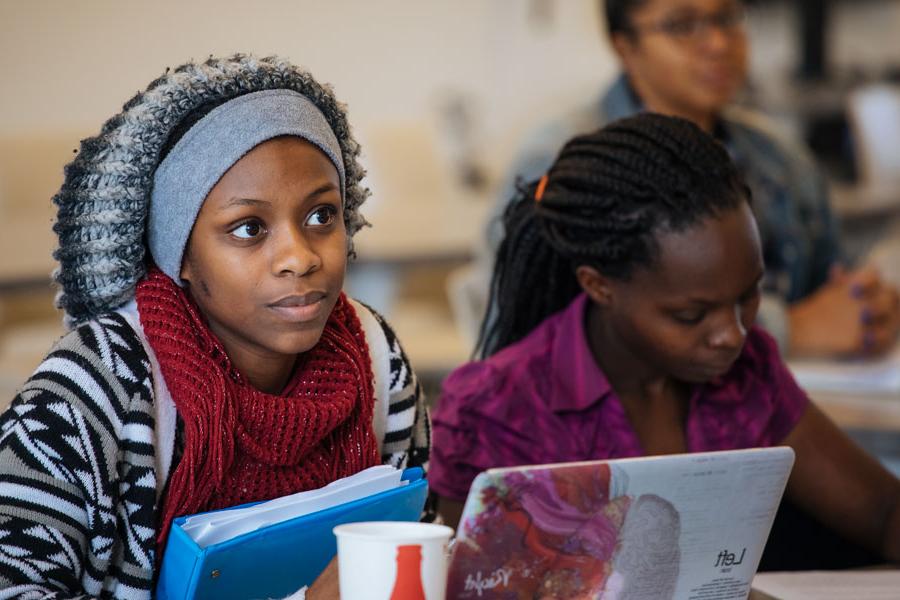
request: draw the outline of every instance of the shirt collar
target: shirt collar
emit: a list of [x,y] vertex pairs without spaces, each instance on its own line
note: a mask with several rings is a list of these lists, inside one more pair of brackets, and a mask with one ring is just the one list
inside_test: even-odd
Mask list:
[[[634,90],[625,73],[621,73],[602,99],[600,108],[607,120],[611,121],[632,116],[646,110],[641,99]],[[733,137],[740,137],[740,133],[729,123],[727,119],[720,116],[714,124],[713,136],[731,150]]]
[[[771,139],[767,136],[753,134],[752,121],[757,117],[736,106],[728,106],[723,110],[716,123],[713,134],[726,148],[738,167],[751,163],[754,167],[753,171],[778,186],[784,186],[786,178],[784,164],[781,154],[774,149]],[[645,110],[643,103],[630,83],[625,73],[621,73],[601,100],[600,109],[607,122],[635,115]]]
[[589,301],[586,293],[580,293],[563,312],[558,315],[559,320],[550,350],[550,358],[554,383],[548,405],[554,412],[577,411],[585,409],[602,399],[612,391],[609,381],[595,361],[588,344],[584,325],[585,313]]
[[[759,120],[758,116],[752,115],[738,107],[730,107],[724,111],[721,121],[725,137],[724,142],[733,160],[742,171],[745,177],[754,176],[771,183],[776,188],[788,187],[789,183],[783,153],[779,152],[777,146],[772,137],[759,133],[762,129],[754,130],[753,119]],[[752,164],[752,169],[745,168]]]
[[626,75],[622,72],[601,100],[601,109],[607,121],[612,121],[634,115],[644,110],[643,104],[634,91],[628,80]]

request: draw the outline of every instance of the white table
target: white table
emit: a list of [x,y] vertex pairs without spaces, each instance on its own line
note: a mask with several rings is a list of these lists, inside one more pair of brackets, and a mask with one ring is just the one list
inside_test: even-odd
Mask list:
[[754,581],[748,600],[842,600],[852,598],[858,600],[896,600],[900,595],[900,571],[893,567],[831,571],[787,572],[758,574]]
[[900,394],[875,394],[813,391],[809,393],[811,400],[836,423],[842,428],[874,431],[895,432],[900,436]]
[[842,220],[850,220],[874,217],[876,218],[900,214],[900,187],[894,186],[881,186],[851,185],[836,183],[831,185],[831,200],[834,211]]

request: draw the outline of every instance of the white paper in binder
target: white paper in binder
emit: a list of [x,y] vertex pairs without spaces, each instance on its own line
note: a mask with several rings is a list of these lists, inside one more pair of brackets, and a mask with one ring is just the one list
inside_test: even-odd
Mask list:
[[326,509],[400,486],[402,471],[388,465],[379,465],[338,480],[318,489],[298,493],[238,509],[199,514],[188,518],[182,528],[201,548],[219,543],[265,526]]

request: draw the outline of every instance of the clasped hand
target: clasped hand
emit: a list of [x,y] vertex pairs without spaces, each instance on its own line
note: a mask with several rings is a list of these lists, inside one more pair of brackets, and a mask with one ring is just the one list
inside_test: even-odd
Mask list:
[[791,353],[797,355],[829,355],[833,356],[876,355],[884,352],[894,345],[900,326],[900,298],[896,289],[882,280],[876,269],[867,267],[851,272],[841,267],[834,267],[828,282],[810,296],[792,305],[789,313],[791,332]]

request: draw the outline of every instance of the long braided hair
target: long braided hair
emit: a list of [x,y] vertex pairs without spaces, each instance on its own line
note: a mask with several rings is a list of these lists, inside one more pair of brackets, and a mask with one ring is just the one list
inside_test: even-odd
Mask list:
[[565,144],[543,181],[521,186],[502,217],[506,233],[498,251],[491,283],[490,305],[482,325],[476,351],[483,358],[523,338],[548,316],[566,307],[581,290],[575,275],[576,267],[587,264],[612,279],[627,280],[636,267],[651,267],[658,256],[657,233],[684,231],[707,217],[715,216],[750,199],[750,193],[723,147],[694,124],[681,118],[646,113],[614,122],[593,133],[576,137]]

